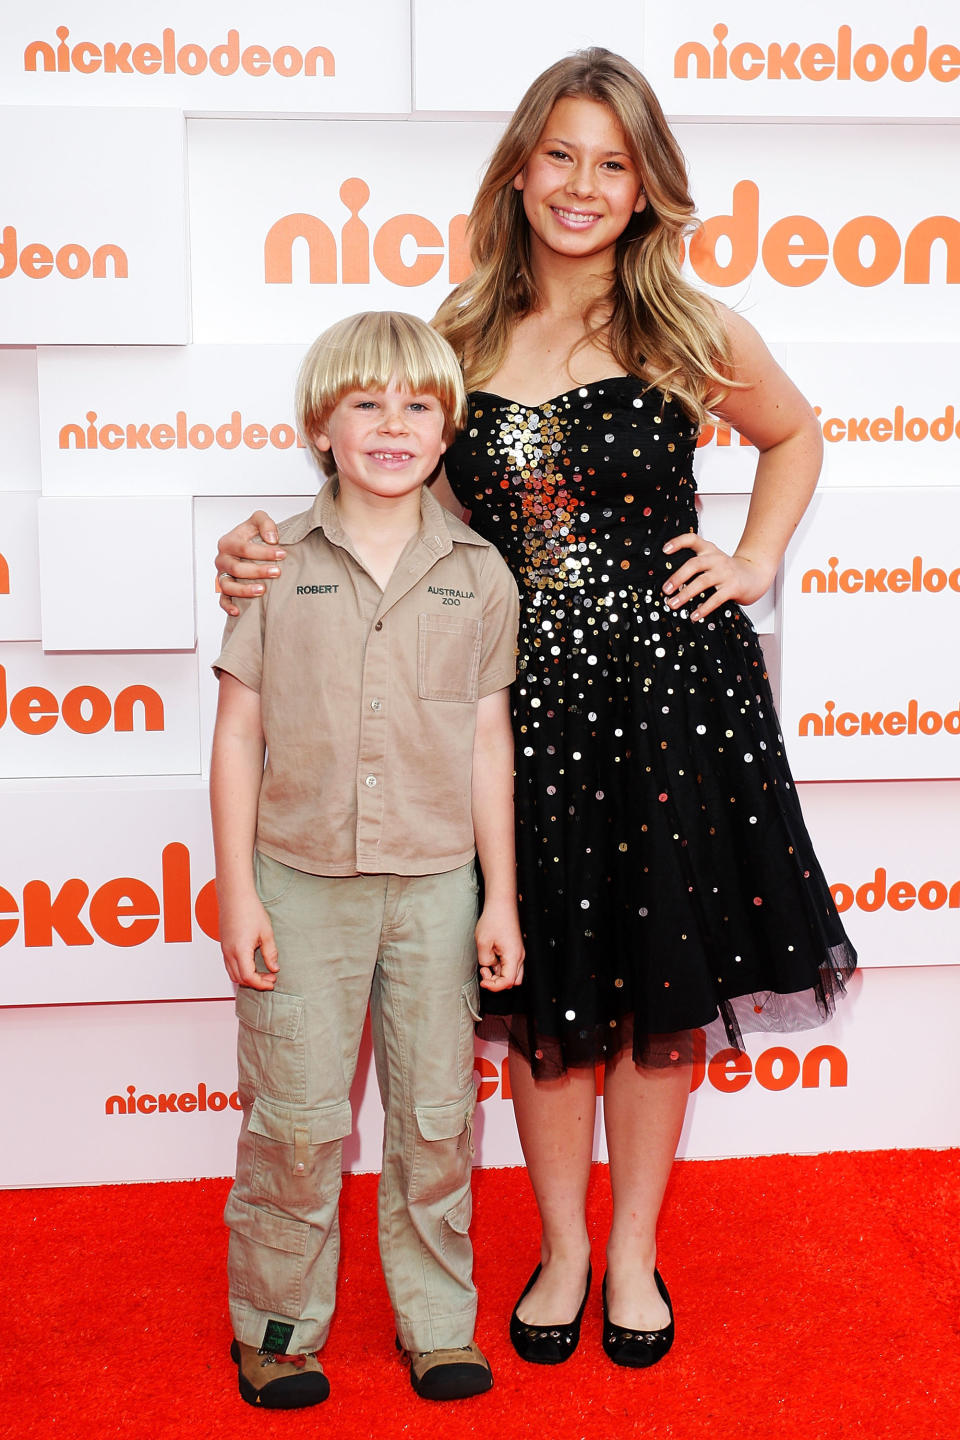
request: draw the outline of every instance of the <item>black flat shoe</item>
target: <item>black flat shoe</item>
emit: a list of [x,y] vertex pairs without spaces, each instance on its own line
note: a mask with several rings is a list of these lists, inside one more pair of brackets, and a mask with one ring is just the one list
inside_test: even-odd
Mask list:
[[517,1312],[520,1304],[536,1282],[541,1272],[542,1265],[538,1264],[524,1289],[510,1318],[509,1332],[511,1341],[518,1355],[524,1360],[531,1363],[550,1365],[561,1364],[570,1358],[575,1351],[580,1337],[581,1322],[589,1294],[592,1278],[592,1265],[588,1265],[586,1285],[582,1301],[573,1322],[566,1324],[547,1326],[526,1324],[519,1320]]
[[658,1271],[654,1270],[654,1278],[659,1292],[668,1308],[670,1319],[667,1326],[654,1331],[632,1330],[616,1325],[609,1320],[606,1295],[606,1274],[602,1283],[603,1323],[602,1345],[605,1352],[611,1361],[618,1365],[633,1368],[647,1368],[654,1365],[667,1354],[673,1343],[675,1332],[673,1308],[668,1291]]

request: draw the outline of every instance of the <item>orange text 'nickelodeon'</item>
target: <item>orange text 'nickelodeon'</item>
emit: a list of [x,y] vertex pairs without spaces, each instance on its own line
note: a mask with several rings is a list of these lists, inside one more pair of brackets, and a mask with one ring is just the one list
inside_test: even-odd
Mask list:
[[832,556],[828,558],[826,571],[816,568],[809,569],[802,576],[800,593],[831,594],[882,593],[887,594],[960,592],[960,567],[949,570],[935,566],[927,566],[922,556],[914,556],[909,567],[867,567],[861,570],[851,566],[839,571],[839,557]]
[[238,1091],[210,1090],[204,1082],[199,1082],[193,1092],[171,1092],[155,1094],[145,1092],[139,1096],[135,1085],[126,1086],[126,1095],[115,1094],[107,1097],[104,1108],[106,1115],[143,1115],[152,1114],[222,1112],[230,1108],[237,1111],[243,1109]]
[[868,913],[877,911],[886,905],[895,911],[902,912],[913,908],[917,902],[922,909],[930,911],[946,908],[960,909],[960,879],[949,886],[941,880],[929,880],[916,884],[906,881],[889,882],[886,867],[878,866],[873,877],[858,887],[842,882],[833,883],[829,888],[839,911],[847,911],[855,904],[857,908]]
[[88,735],[103,731],[111,722],[116,733],[134,731],[135,707],[139,707],[140,727],[145,731],[164,731],[164,706],[160,695],[152,688],[142,684],[125,686],[112,701],[104,691],[93,685],[76,686],[66,693],[61,701],[46,687],[31,685],[17,691],[8,698],[6,667],[0,663],[0,729],[9,720],[15,728],[28,735],[47,734],[62,719],[65,725],[77,734]]
[[29,279],[43,279],[53,274],[54,268],[63,277],[70,280],[83,279],[89,275],[95,279],[127,279],[130,270],[126,251],[116,244],[102,244],[91,253],[84,245],[68,242],[55,251],[47,245],[36,242],[29,242],[20,247],[16,227],[7,224],[0,233],[0,279],[10,278],[18,269]]
[[[830,417],[821,420],[821,431],[828,442],[874,442],[883,443],[889,441],[919,443],[929,438],[941,443],[960,437],[960,423],[954,406],[948,404],[942,414],[930,420],[922,416],[907,416],[902,405],[895,406],[891,416],[861,417]],[[822,415],[822,406],[813,406],[818,418]]]
[[228,31],[226,41],[209,49],[195,42],[179,43],[173,28],[162,29],[159,43],[149,42],[71,40],[68,27],[61,26],[56,29],[57,45],[36,39],[27,45],[23,57],[24,71],[89,74],[101,71],[108,74],[171,75],[176,73],[192,77],[208,72],[218,77],[231,77],[241,70],[248,76],[256,78],[272,72],[284,78],[293,78],[302,75],[307,78],[330,77],[335,74],[335,57],[326,46],[313,46],[304,52],[294,45],[283,45],[273,51],[260,44],[248,44],[241,49],[239,32],[233,28]]
[[280,450],[305,447],[292,423],[282,422],[269,426],[256,422],[245,423],[240,411],[232,412],[229,420],[217,426],[203,422],[190,423],[185,411],[176,411],[172,422],[102,422],[94,410],[86,413],[86,424],[66,423],[58,431],[58,445],[61,450],[152,450],[189,449],[204,450],[214,447],[231,451],[241,445],[257,451],[268,446]]
[[836,701],[825,701],[823,715],[810,711],[799,718],[798,733],[801,737],[836,737],[840,738],[882,736],[933,736],[942,732],[952,736],[960,736],[960,707],[945,714],[933,709],[921,710],[919,701],[911,697],[904,711],[841,711],[837,713]]
[[[930,285],[935,265],[948,284],[960,284],[960,219],[946,214],[921,218],[903,238],[891,222],[877,215],[858,215],[842,224],[831,241],[822,223],[799,213],[777,219],[761,234],[761,189],[755,181],[743,179],[734,184],[730,213],[709,218],[694,232],[689,245],[689,264],[703,282],[721,288],[743,283],[760,263],[774,281],[790,288],[809,286],[827,271],[829,263],[848,284],[866,289],[891,281],[901,267],[903,284]],[[264,241],[264,281],[269,284],[293,284],[295,258],[302,254],[301,275],[311,284],[369,284],[372,263],[385,279],[406,288],[426,284],[440,274],[446,253],[448,282],[458,284],[470,271],[465,214],[454,215],[447,223],[447,237],[431,219],[412,212],[388,218],[373,235],[360,213],[370,199],[370,187],[362,178],[350,177],[340,186],[339,197],[351,216],[341,225],[339,243],[332,227],[316,215],[300,211],[282,216],[269,228]]]
[[730,33],[728,25],[719,22],[713,29],[714,46],[691,40],[680,45],[674,54],[674,75],[676,79],[752,81],[756,79],[821,82],[826,80],[876,82],[887,76],[906,84],[919,80],[925,73],[939,83],[953,83],[960,75],[960,47],[951,43],[931,44],[926,26],[916,26],[911,40],[890,50],[881,44],[856,38],[850,25],[840,25],[829,43],[820,41],[804,44],[798,41],[772,42],[765,45],[747,41],[728,44]]
[[[696,1092],[707,1078],[713,1089],[726,1094],[740,1092],[754,1080],[762,1089],[777,1092],[789,1089],[799,1080],[801,1089],[820,1089],[824,1072],[830,1088],[846,1087],[848,1083],[848,1061],[844,1052],[834,1045],[818,1045],[801,1057],[797,1052],[784,1046],[775,1046],[763,1051],[753,1060],[743,1052],[732,1049],[720,1049],[707,1061],[706,1034],[701,1028],[692,1031],[693,1049],[690,1089]],[[498,1064],[487,1056],[476,1056],[477,1100],[483,1102],[499,1093],[502,1099],[512,1099],[509,1056]],[[597,1094],[602,1097],[604,1088],[604,1067],[597,1066],[596,1079]]]
[[25,947],[52,947],[55,935],[67,947],[94,945],[95,937],[113,946],[127,948],[148,942],[162,926],[163,943],[191,943],[194,938],[194,919],[202,932],[213,940],[219,940],[217,903],[213,879],[205,884],[192,896],[190,853],[185,845],[176,841],[165,846],[161,858],[161,883],[159,892],[141,879],[125,876],[110,879],[93,891],[81,878],[68,878],[55,893],[47,883],[37,879],[24,884],[20,903],[10,891],[0,885],[0,946],[14,938],[22,920],[22,939]]

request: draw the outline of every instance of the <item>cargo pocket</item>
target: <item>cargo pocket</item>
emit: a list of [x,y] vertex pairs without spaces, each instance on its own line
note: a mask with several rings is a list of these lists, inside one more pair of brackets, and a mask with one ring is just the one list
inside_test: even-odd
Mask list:
[[458,1059],[458,1084],[465,1090],[472,1085],[475,1063],[475,1023],[480,1019],[479,1002],[479,981],[476,975],[461,990]]
[[238,1020],[238,1073],[241,1098],[247,1102],[255,1096],[263,1096],[294,1104],[303,1104],[306,1100],[306,1056],[302,997],[282,992],[259,991],[240,986],[236,999],[236,1012]]
[[230,1289],[233,1296],[247,1300],[259,1310],[299,1319],[302,1305],[302,1282],[310,1225],[268,1212],[237,1198],[232,1192],[225,1206],[224,1219],[231,1232],[229,1250]]
[[466,1266],[465,1280],[469,1283],[472,1257],[469,1238],[469,1229],[472,1218],[472,1195],[469,1187],[460,1200],[444,1213],[441,1226],[441,1251],[445,1254],[456,1264],[465,1262]]
[[419,1131],[410,1176],[409,1200],[428,1204],[443,1203],[446,1210],[460,1200],[464,1187],[469,1188],[473,1148],[471,1119],[475,1102],[475,1095],[472,1089],[470,1095],[445,1104],[415,1106],[416,1125]]
[[253,1104],[247,1130],[255,1150],[251,1182],[254,1197],[273,1201],[312,1223],[317,1223],[316,1203],[335,1199],[341,1189],[341,1155],[338,1143],[352,1130],[352,1114],[349,1101],[308,1109],[293,1109],[259,1098]]
[[478,697],[478,680],[481,652],[482,620],[421,612],[419,616],[418,651],[418,691],[420,698],[439,701],[475,703]]

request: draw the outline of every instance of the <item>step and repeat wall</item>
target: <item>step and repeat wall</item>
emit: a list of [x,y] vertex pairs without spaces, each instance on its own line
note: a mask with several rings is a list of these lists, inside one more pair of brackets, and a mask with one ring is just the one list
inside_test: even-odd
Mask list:
[[[261,504],[278,519],[304,507],[319,481],[292,423],[292,387],[300,356],[319,329],[355,309],[383,306],[429,315],[469,267],[464,228],[478,176],[507,116],[534,75],[568,50],[596,43],[624,53],[647,73],[677,129],[703,224],[685,259],[692,278],[752,320],[816,407],[827,445],[823,480],[771,594],[753,609],[780,695],[784,732],[814,839],[863,964],[840,1016],[821,1030],[748,1042],[748,1054],[699,1051],[683,1156],[960,1144],[960,852],[960,467],[960,23],[951,0],[924,0],[911,11],[854,0],[786,7],[745,0],[667,6],[633,0],[490,0],[479,10],[438,0],[310,0],[60,4],[37,0],[0,20],[0,806],[0,1075],[8,1103],[0,1183],[15,1186],[229,1174],[238,1123],[232,997],[219,954],[206,788],[221,621],[212,566],[216,537]],[[745,515],[756,452],[734,432],[707,428],[697,457],[705,531],[731,546]],[[480,1164],[520,1163],[504,1052],[478,1047]],[[378,1168],[380,1115],[367,1044],[356,1085],[351,1168]]]

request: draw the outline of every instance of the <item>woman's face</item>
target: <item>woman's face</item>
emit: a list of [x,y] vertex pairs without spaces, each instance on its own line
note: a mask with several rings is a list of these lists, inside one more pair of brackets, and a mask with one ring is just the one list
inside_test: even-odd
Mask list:
[[619,121],[605,104],[582,97],[563,97],[555,104],[532,155],[513,183],[522,192],[524,209],[530,228],[534,262],[538,248],[573,259],[594,258],[608,254],[612,266],[615,243],[633,216],[647,205],[641,177]]

